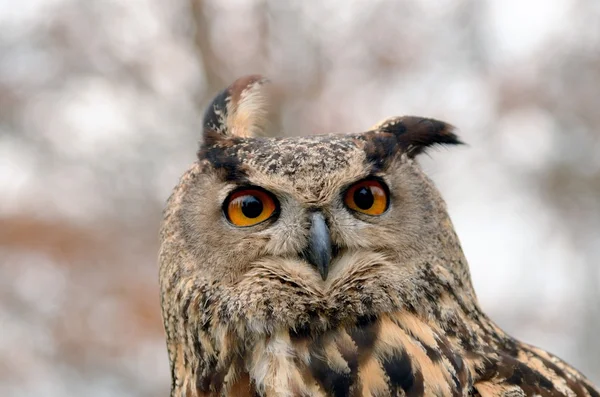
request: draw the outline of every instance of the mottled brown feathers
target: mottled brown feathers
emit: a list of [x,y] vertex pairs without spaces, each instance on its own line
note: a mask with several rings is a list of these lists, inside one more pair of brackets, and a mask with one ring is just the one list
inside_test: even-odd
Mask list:
[[[172,377],[171,397],[222,396],[295,396],[311,397],[374,396],[571,396],[600,397],[598,392],[580,372],[550,354],[515,340],[495,325],[479,307],[471,282],[468,265],[440,194],[413,158],[432,145],[461,143],[448,123],[419,117],[394,117],[363,133],[285,138],[258,137],[266,127],[268,104],[263,77],[251,76],[237,80],[215,98],[205,114],[203,140],[196,163],[183,175],[168,202],[161,231],[160,268],[161,301]],[[234,227],[223,214],[224,202],[235,189],[253,185],[269,192],[279,202],[277,217],[246,227]],[[376,216],[357,213],[346,206],[344,191],[366,178],[375,178],[389,190],[387,210]],[[303,252],[315,241],[311,225],[318,219],[332,253],[325,280]]]

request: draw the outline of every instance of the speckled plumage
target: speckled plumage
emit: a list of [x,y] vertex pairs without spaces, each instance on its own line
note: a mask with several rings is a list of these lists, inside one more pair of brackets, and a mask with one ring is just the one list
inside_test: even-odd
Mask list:
[[[265,129],[267,100],[263,93],[265,80],[256,75],[243,78],[217,96],[205,115],[204,138],[196,163],[182,176],[166,207],[161,235],[160,268],[161,297],[172,375],[172,396],[599,396],[597,390],[577,371],[550,354],[517,341],[502,331],[481,311],[471,284],[468,266],[440,195],[413,158],[430,145],[459,143],[450,125],[435,120],[412,117],[392,118],[361,134],[312,136],[299,138],[263,138],[256,136]],[[234,228],[223,216],[222,203],[237,186],[258,186],[275,194],[282,208],[276,218],[248,228]],[[369,176],[381,178],[390,188],[390,208],[378,218],[354,213],[345,208],[340,196],[350,184]],[[301,254],[307,243],[311,212],[323,213],[336,250],[325,281]]]

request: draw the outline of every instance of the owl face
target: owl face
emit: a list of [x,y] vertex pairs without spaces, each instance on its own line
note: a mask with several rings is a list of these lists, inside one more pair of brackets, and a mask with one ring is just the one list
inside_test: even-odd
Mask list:
[[440,194],[418,166],[414,157],[433,144],[460,144],[450,125],[436,120],[413,117],[391,118],[362,133],[288,138],[259,137],[267,125],[268,97],[262,77],[250,76],[238,80],[214,99],[204,118],[204,135],[197,162],[184,174],[168,202],[161,232],[160,269],[161,299],[172,377],[171,395],[353,395],[501,393],[542,394],[554,391],[595,395],[585,379],[552,356],[515,341],[492,323],[478,307],[466,262]]
[[169,251],[169,260],[162,262],[161,279],[164,300],[177,299],[177,290],[210,291],[210,302],[217,302],[218,312],[209,316],[238,321],[258,333],[279,326],[297,328],[301,324],[331,324],[334,319],[386,310],[399,305],[398,296],[416,296],[423,263],[429,256],[438,255],[450,244],[455,251],[458,243],[453,233],[446,233],[448,220],[443,201],[413,159],[429,145],[460,143],[447,123],[412,116],[391,119],[364,133],[314,136],[295,138],[267,138],[258,136],[264,121],[263,79],[251,76],[235,83],[214,99],[205,116],[203,143],[198,153],[198,162],[184,175],[167,208],[162,248],[163,253]]
[[385,167],[369,159],[372,137],[361,135],[328,135],[303,138],[272,139],[264,138],[242,138],[215,144],[201,152],[202,170],[184,200],[186,234],[189,238],[189,248],[196,252],[199,271],[216,277],[220,276],[234,282],[254,267],[256,263],[264,260],[293,262],[296,269],[322,283],[328,283],[330,272],[334,275],[338,261],[350,252],[384,252],[400,254],[421,245],[418,241],[431,206],[416,196],[415,182],[420,185],[424,182],[420,171],[408,157],[389,158]]

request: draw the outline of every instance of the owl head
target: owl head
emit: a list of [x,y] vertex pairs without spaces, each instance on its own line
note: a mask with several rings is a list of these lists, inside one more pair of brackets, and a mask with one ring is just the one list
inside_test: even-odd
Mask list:
[[410,116],[390,118],[361,133],[316,135],[300,137],[262,137],[268,125],[269,91],[266,80],[258,76],[247,76],[238,80],[214,98],[204,116],[202,141],[197,160],[181,179],[167,205],[161,237],[160,271],[163,311],[172,361],[180,349],[185,349],[187,329],[224,329],[244,335],[265,335],[281,327],[300,333],[323,332],[334,324],[401,308],[424,312],[434,309],[432,303],[442,290],[472,296],[472,291],[466,262],[439,193],[417,164],[415,157],[434,145],[455,145],[460,143],[451,125],[437,120]]

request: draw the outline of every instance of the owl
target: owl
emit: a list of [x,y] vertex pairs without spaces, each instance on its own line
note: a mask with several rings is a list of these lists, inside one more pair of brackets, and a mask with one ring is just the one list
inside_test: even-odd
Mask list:
[[239,79],[215,97],[204,115],[202,141],[196,162],[183,174],[165,209],[159,257],[161,301],[172,378],[171,397],[218,396],[574,396],[600,397],[599,392],[582,374],[552,354],[519,341],[505,333],[480,308],[470,278],[469,268],[441,195],[421,169],[415,158],[431,146],[461,144],[451,125],[432,119],[408,116],[391,118],[362,133],[320,135],[290,138],[268,137],[270,91],[264,77],[248,76]]

